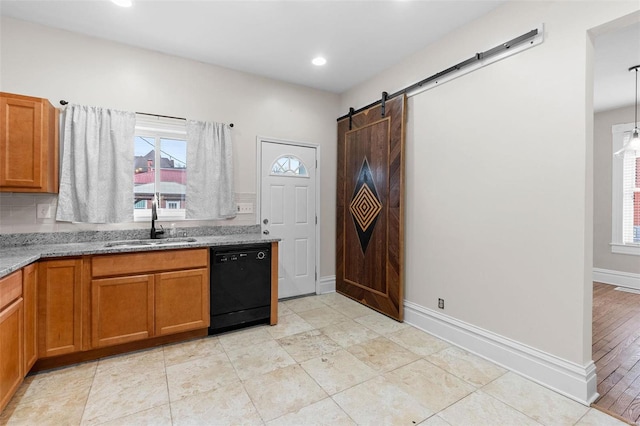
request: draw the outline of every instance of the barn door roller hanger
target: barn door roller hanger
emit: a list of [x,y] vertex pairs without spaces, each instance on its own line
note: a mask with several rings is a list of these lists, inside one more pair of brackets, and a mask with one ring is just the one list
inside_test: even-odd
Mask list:
[[436,84],[441,83],[454,77],[453,73],[459,72],[464,73],[470,72],[476,69],[533,46],[540,44],[543,40],[544,27],[541,23],[539,27],[492,48],[483,52],[478,52],[468,59],[435,74],[396,92],[390,95],[386,92],[382,92],[381,99],[356,110],[350,106],[348,114],[338,118],[337,121],[349,117],[349,129],[352,130],[352,120],[354,115],[380,104],[382,117],[385,117],[385,105],[386,101],[400,95],[406,94],[408,96],[427,89],[430,84]]

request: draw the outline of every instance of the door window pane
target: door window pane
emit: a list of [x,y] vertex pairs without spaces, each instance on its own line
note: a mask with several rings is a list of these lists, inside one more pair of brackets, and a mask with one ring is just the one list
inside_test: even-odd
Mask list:
[[303,162],[298,158],[292,155],[285,155],[277,159],[273,164],[271,170],[271,175],[278,175],[293,176],[308,177],[308,173],[306,168]]

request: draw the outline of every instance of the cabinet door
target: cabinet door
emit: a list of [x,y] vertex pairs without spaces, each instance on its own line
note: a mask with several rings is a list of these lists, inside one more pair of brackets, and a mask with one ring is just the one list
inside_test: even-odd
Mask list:
[[0,170],[0,192],[33,192],[58,193],[58,165],[59,161],[58,112],[49,101],[45,99],[0,92],[0,118],[2,122],[0,134],[0,163],[4,165]]
[[91,289],[92,311],[92,347],[94,348],[119,344],[148,338],[154,336],[154,275],[139,275],[127,277],[100,279],[93,280]]
[[23,299],[19,298],[5,309],[0,312],[0,411],[4,408],[18,387],[22,382],[24,376],[23,371]]
[[37,278],[37,264],[31,264],[23,269],[23,288],[24,310],[24,373],[26,375],[37,360],[37,296],[36,292]]
[[77,352],[81,350],[81,337],[82,315],[81,293],[82,259],[68,259],[45,261],[40,262],[38,274],[38,356],[41,358]]
[[208,268],[156,274],[155,291],[156,335],[163,335],[204,328],[208,327],[210,319],[209,312],[209,285]]
[[3,130],[0,136],[0,144],[3,168],[0,178],[0,186],[36,189],[42,187],[42,143],[43,103],[39,99],[17,98],[2,96],[0,100],[0,111],[3,122]]

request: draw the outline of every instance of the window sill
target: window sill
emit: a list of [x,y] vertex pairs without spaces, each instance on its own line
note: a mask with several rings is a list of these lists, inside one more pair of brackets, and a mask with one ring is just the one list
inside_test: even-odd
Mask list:
[[[157,222],[165,222],[170,221],[174,222],[179,221],[185,221],[185,209],[159,209]],[[145,211],[135,212],[134,210],[134,222],[151,222],[151,215],[150,211]]]
[[640,245],[634,244],[630,244],[610,243],[612,253],[621,254],[633,255],[640,256]]

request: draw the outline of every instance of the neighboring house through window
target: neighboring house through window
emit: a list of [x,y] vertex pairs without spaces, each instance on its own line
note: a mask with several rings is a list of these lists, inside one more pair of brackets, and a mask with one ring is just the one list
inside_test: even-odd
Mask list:
[[[622,157],[613,156],[612,189],[612,252],[616,253],[640,255],[640,155],[628,152]],[[612,126],[613,152],[619,151],[629,136],[634,124],[621,124]]]
[[163,118],[138,114],[136,120],[136,129],[134,145],[134,220],[149,220],[151,216],[152,201],[154,194],[158,193],[158,202],[157,211],[159,220],[177,220],[185,218],[187,166],[186,161],[186,124],[184,120]]

